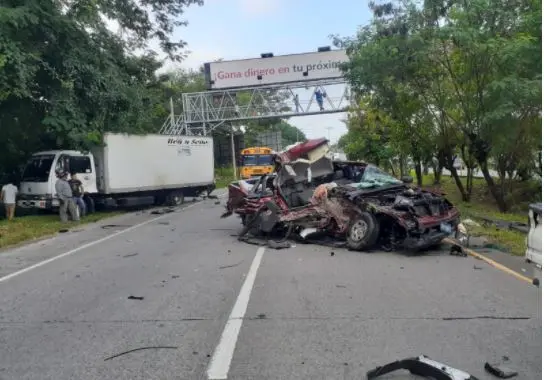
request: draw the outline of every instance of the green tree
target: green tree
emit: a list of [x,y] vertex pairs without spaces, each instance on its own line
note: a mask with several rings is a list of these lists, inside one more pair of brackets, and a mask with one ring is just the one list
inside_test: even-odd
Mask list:
[[[99,141],[103,131],[141,133],[154,130],[157,121],[162,115],[156,104],[163,102],[160,81],[154,73],[161,65],[153,53],[146,52],[146,46],[154,39],[158,39],[163,50],[173,59],[180,59],[184,43],[171,41],[171,35],[184,6],[202,1],[162,0],[150,0],[145,3],[75,0],[67,3],[53,0],[27,0],[23,1],[5,0],[0,8],[0,124],[2,128],[1,143],[7,148],[0,153],[0,172],[14,172],[20,167],[22,159],[32,152],[43,148],[84,148]],[[123,38],[109,30],[103,16],[117,22],[125,33]],[[143,48],[144,54],[137,56],[129,53],[135,47]]]
[[356,93],[372,97],[374,106],[387,113],[399,128],[390,130],[391,146],[410,155],[415,160],[429,161],[424,152],[431,151],[438,166],[444,165],[450,169],[463,198],[469,200],[472,186],[471,175],[463,185],[453,166],[453,158],[460,153],[469,167],[479,166],[500,210],[505,211],[509,206],[506,181],[501,179],[498,186],[488,170],[493,161],[502,174],[533,166],[535,150],[539,148],[541,111],[540,1],[515,2],[492,0],[478,0],[469,4],[463,1],[426,0],[421,7],[414,2],[370,4],[374,16],[370,25],[362,28],[356,37],[337,41],[347,49],[350,60],[344,67],[346,76]]

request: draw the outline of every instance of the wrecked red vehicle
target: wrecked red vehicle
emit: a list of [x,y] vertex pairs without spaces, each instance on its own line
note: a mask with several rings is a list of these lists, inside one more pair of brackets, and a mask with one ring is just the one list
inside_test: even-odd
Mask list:
[[274,174],[232,183],[229,187],[229,196],[223,218],[236,213],[242,218],[243,229],[240,235],[269,236],[301,239],[312,243],[324,238],[343,242],[351,250],[368,250],[375,247],[388,251],[397,249],[420,250],[436,245],[446,237],[456,236],[459,228],[459,212],[443,195],[410,186],[411,176],[401,181],[378,168],[367,163],[347,161],[333,161],[327,155],[329,149],[327,139],[321,138],[298,144],[275,156],[276,170]]

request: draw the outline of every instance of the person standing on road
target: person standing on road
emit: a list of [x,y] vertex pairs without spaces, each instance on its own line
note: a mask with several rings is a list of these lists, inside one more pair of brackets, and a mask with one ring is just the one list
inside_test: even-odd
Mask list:
[[9,221],[13,220],[15,212],[16,202],[16,197],[18,192],[18,188],[10,181],[10,182],[2,187],[1,194],[1,199],[4,204],[5,208],[5,213],[6,217]]
[[60,172],[57,174],[58,178],[55,184],[55,189],[60,203],[59,208],[59,215],[62,223],[68,222],[68,211],[71,217],[73,221],[79,221],[79,218],[75,204],[73,200],[73,196],[72,191],[67,179],[68,174],[65,172]]
[[86,212],[86,206],[84,200],[83,201],[84,190],[82,182],[77,178],[77,173],[71,173],[71,178],[69,182],[71,187],[74,202],[79,209],[79,216],[81,217],[85,216]]

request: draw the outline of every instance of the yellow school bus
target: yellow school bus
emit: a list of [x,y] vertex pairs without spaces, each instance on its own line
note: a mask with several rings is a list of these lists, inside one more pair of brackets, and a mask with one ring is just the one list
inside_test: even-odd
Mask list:
[[272,173],[274,169],[273,156],[273,149],[266,147],[250,147],[242,150],[241,155],[240,176],[244,179],[265,174]]

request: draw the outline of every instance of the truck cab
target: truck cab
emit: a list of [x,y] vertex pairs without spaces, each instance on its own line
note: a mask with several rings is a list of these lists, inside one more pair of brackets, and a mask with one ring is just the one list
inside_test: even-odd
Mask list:
[[24,170],[19,190],[17,205],[24,208],[34,208],[46,210],[55,209],[60,205],[55,190],[56,172],[60,170],[70,173],[75,172],[83,185],[85,193],[97,193],[97,182],[95,162],[93,155],[71,150],[54,150],[40,152],[33,154],[27,163]]

